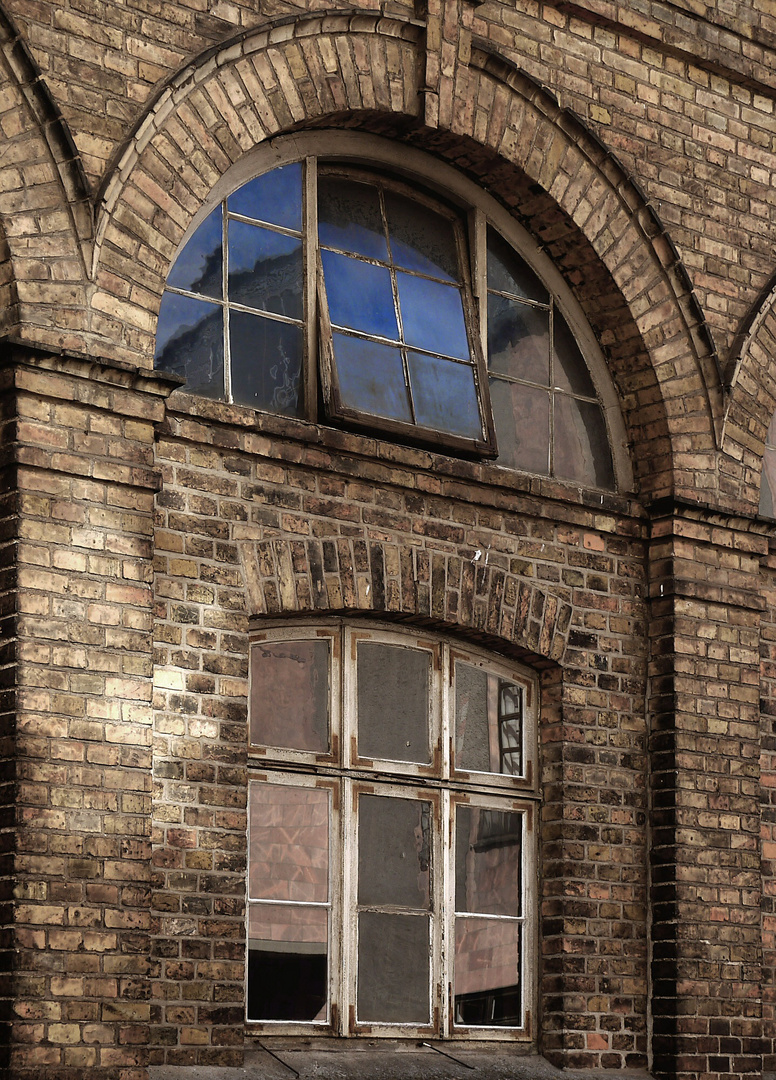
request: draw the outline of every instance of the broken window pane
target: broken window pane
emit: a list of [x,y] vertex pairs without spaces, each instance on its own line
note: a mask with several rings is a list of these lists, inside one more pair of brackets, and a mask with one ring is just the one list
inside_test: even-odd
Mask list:
[[248,1020],[326,1021],[328,997],[328,908],[271,904],[253,904],[249,906],[247,1013]]
[[407,1023],[426,1024],[430,1021],[429,989],[429,916],[362,911],[358,917],[358,964],[357,1017],[360,1022]]
[[242,312],[231,310],[229,314],[232,391],[232,399],[238,403],[288,416],[303,416],[303,399],[301,374],[304,345],[302,327]]
[[359,753],[362,757],[421,763],[430,762],[429,722],[430,654],[421,650],[368,642],[359,642],[357,670]]
[[301,240],[273,231],[238,221],[229,221],[229,262],[228,285],[229,301],[299,320],[303,318],[303,265]]
[[468,1026],[521,1026],[522,1020],[520,977],[520,923],[510,920],[461,917],[456,919],[455,936],[454,993],[454,1018],[456,1024]]
[[157,368],[184,377],[186,382],[185,388],[187,392],[213,398],[224,397],[223,309],[217,305],[166,291],[163,296],[158,319],[155,364]]
[[246,183],[228,197],[227,204],[230,212],[298,231],[302,229],[302,165],[298,162],[277,168]]
[[251,667],[250,742],[254,745],[272,746],[324,754],[329,750],[329,645],[327,640],[310,640],[255,643],[251,650]]
[[455,888],[457,912],[518,917],[520,913],[520,885],[522,850],[522,814],[478,807],[458,806],[456,812]]
[[358,903],[365,905],[393,905],[410,908],[430,908],[430,897],[432,826],[431,803],[417,800],[361,795],[359,799],[359,814]]
[[223,282],[222,277],[223,266],[222,247],[222,209],[220,204],[196,230],[177,257],[168,275],[167,286],[197,293],[215,299],[222,299]]
[[294,787],[266,782],[250,784],[249,828],[250,848],[249,899],[325,903],[329,895],[329,792],[324,789]]

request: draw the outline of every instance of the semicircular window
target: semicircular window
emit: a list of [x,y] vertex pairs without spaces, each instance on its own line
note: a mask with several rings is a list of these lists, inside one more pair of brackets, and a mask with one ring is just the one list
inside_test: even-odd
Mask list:
[[579,345],[550,292],[522,257],[489,225],[486,259],[477,260],[463,209],[406,183],[359,168],[308,158],[259,175],[230,194],[195,228],[170,270],[158,318],[156,367],[185,377],[188,392],[304,420],[334,424],[452,453],[495,460],[500,466],[611,490],[615,483],[609,439],[600,399]]

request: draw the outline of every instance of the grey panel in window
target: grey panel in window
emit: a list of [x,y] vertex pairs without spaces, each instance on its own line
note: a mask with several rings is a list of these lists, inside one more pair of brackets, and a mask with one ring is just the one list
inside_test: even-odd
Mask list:
[[475,918],[457,918],[455,933],[454,992],[454,1020],[457,1025],[491,1027],[522,1027],[520,973],[520,924],[516,922]]
[[387,262],[388,254],[384,225],[377,187],[336,177],[321,176],[318,180],[318,219],[319,237],[321,245],[340,249]]
[[310,640],[256,643],[251,648],[250,744],[321,753],[329,751],[329,645],[327,640]]
[[301,320],[303,313],[303,261],[301,240],[239,221],[229,221],[228,295],[231,302],[283,315],[289,318]]
[[359,799],[358,846],[358,903],[364,905],[384,906],[388,905],[417,909],[430,907],[431,854],[432,844],[432,818],[431,803],[419,800],[387,797],[362,794]]
[[505,811],[476,807],[458,806],[456,810],[455,893],[456,912],[518,917],[520,913],[520,880],[522,853],[522,814]]
[[485,671],[472,665],[457,661],[455,665],[455,707],[454,728],[455,768],[472,771],[491,772],[496,759],[496,739],[495,724],[488,721],[494,710],[489,701],[489,685],[491,681]]
[[470,355],[460,290],[456,287],[399,272],[396,274],[405,343],[414,347],[468,360]]
[[358,330],[365,333],[398,341],[398,329],[390,273],[389,269],[324,250],[321,254],[331,324],[335,326]]
[[328,911],[324,908],[307,907],[302,905],[258,904],[249,906],[247,1013],[248,1020],[323,1021],[327,1020],[328,984]]
[[483,433],[473,369],[470,365],[437,358],[415,352],[409,352],[408,359],[416,423],[427,428],[472,439],[482,439]]
[[553,324],[554,348],[554,386],[576,394],[591,397],[596,397],[595,389],[586,364],[575,338],[562,315],[555,309]]
[[[249,860],[249,897],[253,900],[273,900],[306,903],[326,903],[329,893],[329,792],[323,789],[296,787],[270,783],[250,784]],[[278,912],[274,906],[267,911]]]
[[372,415],[410,423],[412,418],[401,353],[398,348],[365,339],[334,332],[332,336],[342,404],[347,408]]
[[251,180],[227,198],[228,211],[283,227],[300,231],[302,227],[302,163],[293,163],[273,170]]
[[498,464],[513,468],[545,475],[549,474],[550,410],[549,392],[520,384],[507,382],[497,378],[490,378],[490,392],[499,451]]
[[588,485],[610,489],[614,487],[613,467],[602,410],[598,404],[577,400],[558,393],[555,397],[555,445],[554,470],[556,476]]
[[224,395],[223,309],[215,304],[166,292],[163,296],[158,319],[155,364],[156,368],[186,377],[185,391],[216,399]]
[[425,1024],[430,1021],[429,982],[429,916],[362,912],[359,916],[357,1016],[359,1022]]
[[430,761],[429,722],[430,655],[423,650],[363,641],[358,643],[357,664],[358,708],[358,751],[363,757],[409,762],[426,763]]
[[222,210],[220,204],[198,227],[177,257],[169,273],[167,284],[172,287],[201,294],[216,299],[222,299],[223,282],[222,277],[223,266],[222,253]]
[[491,372],[550,386],[550,322],[549,311],[492,294],[488,298],[488,367]]
[[415,201],[393,192],[386,192],[385,200],[391,246],[391,253],[394,264],[400,267],[452,281],[460,281],[460,275],[454,230],[450,220]]
[[301,374],[304,345],[302,328],[243,312],[231,310],[229,315],[231,363],[232,398],[237,403],[270,412],[299,417],[304,415]]
[[548,304],[550,299],[548,291],[535,274],[520,256],[494,230],[488,229],[488,288],[505,292],[541,303]]

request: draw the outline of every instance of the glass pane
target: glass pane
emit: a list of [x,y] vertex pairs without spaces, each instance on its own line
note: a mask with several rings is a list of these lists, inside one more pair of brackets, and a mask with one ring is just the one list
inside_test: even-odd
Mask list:
[[455,666],[455,768],[473,771],[500,773],[518,776],[523,775],[522,752],[522,688],[472,665],[456,661]]
[[302,224],[302,163],[294,163],[273,170],[251,180],[227,198],[228,211],[301,232]]
[[499,453],[497,461],[499,465],[545,475],[549,475],[549,392],[493,378],[489,382]]
[[458,806],[456,810],[456,902],[456,911],[516,917],[520,915],[520,887],[522,815],[518,813],[474,807]]
[[328,251],[321,252],[330,319],[333,325],[353,329],[398,341],[398,332],[390,273],[388,269]]
[[302,328],[242,312],[231,310],[230,315],[230,336],[232,397],[235,402],[266,411],[299,417],[303,415],[301,370],[304,345]]
[[473,369],[468,365],[411,352],[407,355],[415,412],[415,420],[418,425],[472,439],[482,439],[483,433]]
[[359,917],[357,1015],[360,1022],[408,1023],[425,1024],[430,1020],[429,985],[429,916],[360,912]]
[[430,877],[432,816],[430,803],[417,800],[361,795],[359,799],[358,841],[359,845],[358,902],[363,905],[392,905],[417,909],[430,907]]
[[185,391],[213,398],[224,397],[223,309],[218,305],[166,292],[163,296],[158,319],[155,362],[156,368],[186,377]]
[[365,339],[357,338],[334,332],[333,343],[341,398],[344,406],[357,411],[411,423],[412,417],[401,354],[398,348]]
[[454,984],[455,1004],[455,1023],[468,1026],[522,1026],[522,1016],[520,984],[520,924],[516,922],[468,918],[457,918],[456,925]]
[[430,761],[429,736],[429,696],[431,659],[429,653],[416,649],[361,641],[358,645],[357,676],[358,700],[358,738],[359,754],[364,757],[409,762],[426,763]]
[[328,993],[328,910],[324,908],[262,904],[249,906],[247,1015],[250,1020],[326,1021]]
[[167,284],[172,287],[199,293],[217,299],[222,299],[222,208],[220,204],[198,227],[177,257],[169,274]]
[[397,272],[397,281],[404,336],[406,344],[466,360],[471,359],[464,318],[460,288]]
[[228,292],[230,301],[301,320],[303,315],[303,265],[301,240],[262,228],[237,221],[229,221],[228,248],[229,253]]
[[596,397],[595,389],[586,364],[575,338],[562,315],[556,308],[554,313],[553,324],[554,348],[554,385],[560,388],[582,396]]
[[250,787],[250,807],[249,898],[254,899],[326,903],[329,891],[329,792],[322,789],[294,787],[268,783],[252,783]]
[[493,230],[488,229],[488,288],[497,290],[545,304],[549,304],[549,292],[525,262],[503,238]]
[[454,230],[451,221],[415,201],[395,193],[387,192],[385,198],[393,264],[403,268],[453,281],[460,281],[460,275]]
[[776,516],[774,509],[774,491],[776,491],[776,450],[770,447],[766,447],[763,459],[759,513],[768,517]]
[[609,489],[614,487],[613,467],[602,410],[598,404],[576,400],[558,393],[555,397],[555,439],[554,472],[556,476],[589,485]]
[[488,298],[488,368],[492,372],[549,386],[550,378],[550,358],[549,311],[491,294]]
[[318,209],[319,237],[321,245],[333,247],[383,261],[389,260],[384,226],[377,187],[334,177],[318,177]]
[[327,640],[309,640],[253,644],[251,648],[250,697],[250,744],[322,753],[329,751],[329,645]]

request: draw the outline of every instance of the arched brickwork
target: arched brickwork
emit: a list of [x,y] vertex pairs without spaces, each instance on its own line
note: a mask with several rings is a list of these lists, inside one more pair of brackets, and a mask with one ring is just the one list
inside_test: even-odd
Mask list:
[[396,543],[344,538],[326,540],[280,538],[255,542],[244,540],[239,544],[251,616],[297,613],[371,612],[429,620],[482,636],[497,638],[552,661],[561,662],[566,645],[572,610],[568,604],[512,573],[444,552],[436,553]]

